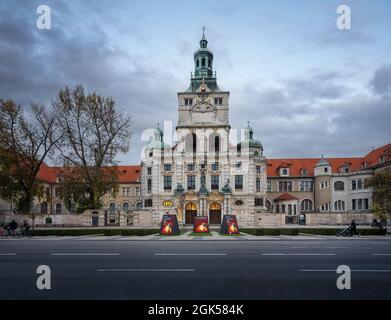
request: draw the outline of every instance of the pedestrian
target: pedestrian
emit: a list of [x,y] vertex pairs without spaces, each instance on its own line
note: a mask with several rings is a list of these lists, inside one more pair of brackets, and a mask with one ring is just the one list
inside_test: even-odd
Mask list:
[[28,220],[24,220],[23,225],[22,223],[22,227],[23,231],[22,230],[24,236],[28,235],[31,228],[30,224],[26,221]]
[[352,220],[350,226],[350,234],[351,236],[355,235],[359,235],[357,231],[357,227],[355,221],[356,220]]
[[15,231],[18,227],[17,221],[13,220],[6,226],[6,229],[8,233],[9,236],[13,236]]

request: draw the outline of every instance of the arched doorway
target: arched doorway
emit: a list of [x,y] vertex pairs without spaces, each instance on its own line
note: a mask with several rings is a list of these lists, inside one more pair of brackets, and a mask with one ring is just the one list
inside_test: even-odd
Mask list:
[[191,202],[187,204],[186,203],[185,210],[185,223],[188,224],[193,224],[194,222],[194,217],[197,216],[197,206],[195,203]]
[[209,209],[209,223],[212,224],[221,224],[221,206],[219,203],[215,202],[214,202],[210,204]]

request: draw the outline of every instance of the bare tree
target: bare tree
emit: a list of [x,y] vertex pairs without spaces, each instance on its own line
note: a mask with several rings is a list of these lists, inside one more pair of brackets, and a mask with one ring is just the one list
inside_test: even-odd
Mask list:
[[76,205],[79,211],[89,208],[101,208],[101,197],[106,193],[117,187],[116,156],[120,153],[125,153],[129,150],[131,134],[130,129],[130,117],[118,111],[114,99],[103,97],[95,93],[85,95],[84,87],[80,85],[73,88],[66,88],[60,91],[56,100],[53,105],[59,120],[58,122],[59,130],[64,134],[58,146],[61,161],[64,168],[63,182],[60,187],[60,193],[68,205]]
[[[43,106],[33,104],[31,115],[24,114],[20,106],[15,104],[12,100],[4,100],[0,99],[0,149],[3,155],[1,158],[7,160],[9,172],[9,179],[12,183],[13,189],[11,197],[16,199],[17,203],[17,209],[23,213],[29,213],[34,197],[43,192],[43,186],[37,178],[40,169],[46,158],[53,154],[54,147],[61,138],[61,135],[56,127],[56,114],[52,111]],[[8,197],[11,195],[8,189]]]

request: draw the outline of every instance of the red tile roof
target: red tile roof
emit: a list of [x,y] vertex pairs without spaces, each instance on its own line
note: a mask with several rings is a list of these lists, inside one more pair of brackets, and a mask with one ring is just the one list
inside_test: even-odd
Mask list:
[[276,201],[285,201],[294,200],[298,200],[298,198],[297,198],[292,195],[288,193],[284,193],[282,194],[273,200]]
[[[337,173],[341,167],[347,164],[349,165],[352,172],[360,170],[364,162],[369,168],[380,164],[380,157],[383,156],[384,162],[391,161],[391,144],[386,145],[373,150],[363,157],[343,158],[326,158],[329,162],[332,169],[332,173]],[[290,176],[302,176],[301,173],[302,169],[306,169],[309,177],[314,176],[314,168],[320,159],[321,158],[298,158],[294,159],[267,159],[267,177],[279,177],[279,168],[289,168],[290,172]],[[117,166],[119,183],[134,183],[140,181],[141,165],[134,165],[130,166]],[[61,167],[50,167],[45,164],[43,164],[38,174],[38,178],[49,183],[56,183],[57,178],[61,173]]]
[[[363,163],[367,163],[367,167],[372,167],[380,164],[380,156],[384,156],[384,162],[391,161],[391,144],[388,144],[372,151],[367,155],[363,157],[343,158],[324,158],[331,164],[332,173],[338,173],[340,168],[347,164],[352,172],[360,170],[362,167]],[[298,158],[296,159],[267,159],[267,177],[279,177],[279,168],[284,167],[288,167],[290,171],[290,176],[302,176],[301,172],[302,168],[307,170],[307,176],[314,176],[314,168],[321,158]]]
[[[135,183],[139,181],[140,174],[141,170],[141,166],[117,166],[118,180],[121,183]],[[62,167],[50,167],[46,164],[42,164],[40,170],[38,174],[38,178],[43,181],[50,183],[57,183],[57,177],[61,176]]]

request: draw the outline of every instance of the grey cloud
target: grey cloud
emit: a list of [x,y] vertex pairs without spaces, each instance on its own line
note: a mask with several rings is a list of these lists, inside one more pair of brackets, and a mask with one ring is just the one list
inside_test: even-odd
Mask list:
[[372,79],[370,83],[370,85],[375,93],[380,95],[382,96],[391,95],[391,65],[386,65],[381,67],[376,70]]

